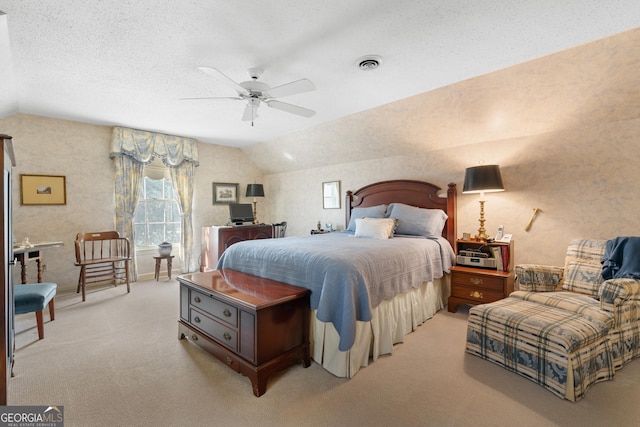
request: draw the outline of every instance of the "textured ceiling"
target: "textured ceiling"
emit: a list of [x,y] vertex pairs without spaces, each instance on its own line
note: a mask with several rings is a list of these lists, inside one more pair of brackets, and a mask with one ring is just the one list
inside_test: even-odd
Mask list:
[[[203,142],[242,147],[264,142],[371,108],[640,26],[640,3],[636,0],[550,0],[526,1],[488,0],[471,2],[467,0],[282,0],[266,1],[244,0],[124,0],[116,1],[62,0],[0,0],[0,41],[0,118],[18,112],[106,125],[118,125],[196,138]],[[245,102],[230,100],[179,100],[186,97],[235,96],[234,91],[196,68],[200,66],[216,67],[237,82],[248,80],[247,68],[260,67],[265,70],[260,80],[273,87],[303,78],[311,79],[317,90],[280,99],[317,111],[316,115],[307,119],[261,105],[255,126],[241,120]],[[383,56],[383,66],[373,71],[360,71],[356,66],[356,58],[371,54]]]

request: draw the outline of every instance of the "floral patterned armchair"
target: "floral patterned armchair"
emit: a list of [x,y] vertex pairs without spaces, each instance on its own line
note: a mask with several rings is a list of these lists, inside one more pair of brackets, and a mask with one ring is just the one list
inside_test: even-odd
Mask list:
[[581,399],[590,386],[600,381],[612,379],[616,371],[629,361],[640,356],[640,280],[629,278],[616,278],[604,280],[602,276],[602,262],[608,240],[579,239],[571,242],[567,250],[564,267],[525,264],[516,266],[517,290],[503,300],[470,308],[467,341],[467,352],[491,361],[533,380],[561,397],[574,401]]

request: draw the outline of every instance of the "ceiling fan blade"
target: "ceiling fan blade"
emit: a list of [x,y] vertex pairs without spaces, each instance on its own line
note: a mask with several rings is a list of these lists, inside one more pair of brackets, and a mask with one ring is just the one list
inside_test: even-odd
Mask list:
[[296,94],[311,91],[316,89],[315,85],[308,79],[301,79],[296,81],[275,87],[268,90],[267,93],[271,98],[277,98]]
[[270,107],[273,108],[294,114],[305,117],[312,117],[315,113],[315,111],[306,108],[291,104],[275,100],[269,100],[265,103]]
[[198,69],[211,76],[232,88],[236,91],[241,94],[249,94],[248,91],[233,80],[220,71],[215,68],[209,67],[198,67]]
[[191,98],[179,98],[179,100],[228,100],[226,99],[235,100],[243,100],[243,98],[237,97],[193,97]]

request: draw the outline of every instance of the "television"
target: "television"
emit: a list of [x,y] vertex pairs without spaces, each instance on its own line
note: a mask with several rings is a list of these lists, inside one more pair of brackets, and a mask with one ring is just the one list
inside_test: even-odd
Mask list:
[[229,204],[230,222],[236,225],[241,225],[246,222],[253,223],[254,219],[252,205],[248,203],[246,204]]

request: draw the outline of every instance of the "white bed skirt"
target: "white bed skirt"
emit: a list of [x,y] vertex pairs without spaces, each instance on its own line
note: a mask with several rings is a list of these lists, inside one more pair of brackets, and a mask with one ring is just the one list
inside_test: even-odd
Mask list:
[[333,324],[322,322],[316,319],[316,312],[312,309],[310,327],[311,355],[314,360],[335,376],[351,378],[358,372],[360,368],[368,366],[370,359],[374,361],[381,355],[393,353],[393,345],[403,341],[405,335],[413,331],[437,312],[445,307],[450,293],[450,276],[446,275],[441,279],[437,279],[432,282],[425,282],[420,287],[408,292],[397,295],[393,300],[384,301],[375,308],[370,322],[357,322],[356,336],[354,345],[347,351],[338,350],[339,336]]

